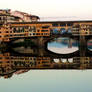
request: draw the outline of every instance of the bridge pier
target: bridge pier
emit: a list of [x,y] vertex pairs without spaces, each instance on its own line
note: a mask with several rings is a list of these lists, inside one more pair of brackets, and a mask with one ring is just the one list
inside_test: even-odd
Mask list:
[[72,48],[72,39],[70,38],[69,37],[68,48]]
[[85,55],[87,51],[87,42],[85,36],[80,35],[79,41],[79,45],[80,57],[85,57]]
[[38,37],[37,40],[37,45],[40,47],[44,47],[45,45],[44,37]]
[[59,59],[59,63],[62,63],[62,61],[60,57]]

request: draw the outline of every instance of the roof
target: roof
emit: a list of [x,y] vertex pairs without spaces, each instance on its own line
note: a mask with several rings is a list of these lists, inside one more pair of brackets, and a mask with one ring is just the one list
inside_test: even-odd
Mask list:
[[92,20],[83,20],[79,21],[44,21],[32,22],[14,22],[10,24],[40,24],[40,23],[44,24],[48,23],[46,24],[51,23],[81,23],[86,22],[87,23],[91,22],[92,24]]
[[30,16],[31,18],[36,17],[38,19],[40,19],[40,17],[35,15],[32,15]]
[[29,14],[24,12],[19,11],[15,11],[13,12],[18,12],[22,14]]

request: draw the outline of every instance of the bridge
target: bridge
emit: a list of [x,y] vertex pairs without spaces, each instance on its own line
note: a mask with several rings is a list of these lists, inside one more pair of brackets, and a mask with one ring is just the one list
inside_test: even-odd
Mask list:
[[60,36],[66,36],[64,35],[69,36],[71,33],[71,36],[88,36],[92,35],[92,21],[56,21],[44,22],[46,21],[42,22],[41,21],[39,22],[10,22],[2,24],[1,22],[0,27],[0,41],[3,42],[8,42],[12,40],[12,39],[19,38],[28,38],[35,37],[42,38],[40,37],[47,38],[45,37],[49,38],[53,38],[52,37],[57,35]]

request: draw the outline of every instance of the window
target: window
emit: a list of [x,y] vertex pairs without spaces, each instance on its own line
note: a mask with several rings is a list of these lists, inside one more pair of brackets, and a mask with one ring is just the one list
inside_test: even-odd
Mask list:
[[36,30],[36,27],[34,26],[31,27],[32,30]]
[[40,30],[37,30],[37,32],[40,32]]
[[66,23],[61,23],[60,26],[66,26]]
[[32,34],[35,35],[35,33]]
[[7,30],[6,33],[9,33]]
[[48,30],[40,30],[43,32],[48,32]]
[[43,29],[49,28],[48,24],[47,26],[42,26]]
[[53,23],[52,26],[57,27],[58,25],[58,23]]
[[44,35],[44,33],[41,33],[41,35]]
[[74,24],[72,23],[67,23],[67,26],[72,26]]
[[14,33],[16,32],[16,28],[13,29]]

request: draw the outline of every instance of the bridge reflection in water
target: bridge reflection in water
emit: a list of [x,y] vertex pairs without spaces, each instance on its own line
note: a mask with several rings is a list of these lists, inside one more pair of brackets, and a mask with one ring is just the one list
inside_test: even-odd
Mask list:
[[30,54],[21,54],[14,51],[6,52],[1,53],[0,56],[0,76],[5,77],[3,78],[8,78],[12,77],[13,74],[19,74],[27,72],[30,70],[35,69],[80,69],[78,70],[83,69],[92,69],[92,56],[91,58],[90,54],[86,54],[89,56],[81,56],[79,55],[79,51],[76,51],[76,52],[64,55],[62,54],[56,54],[49,51],[43,48],[36,49],[35,47],[35,50]]

